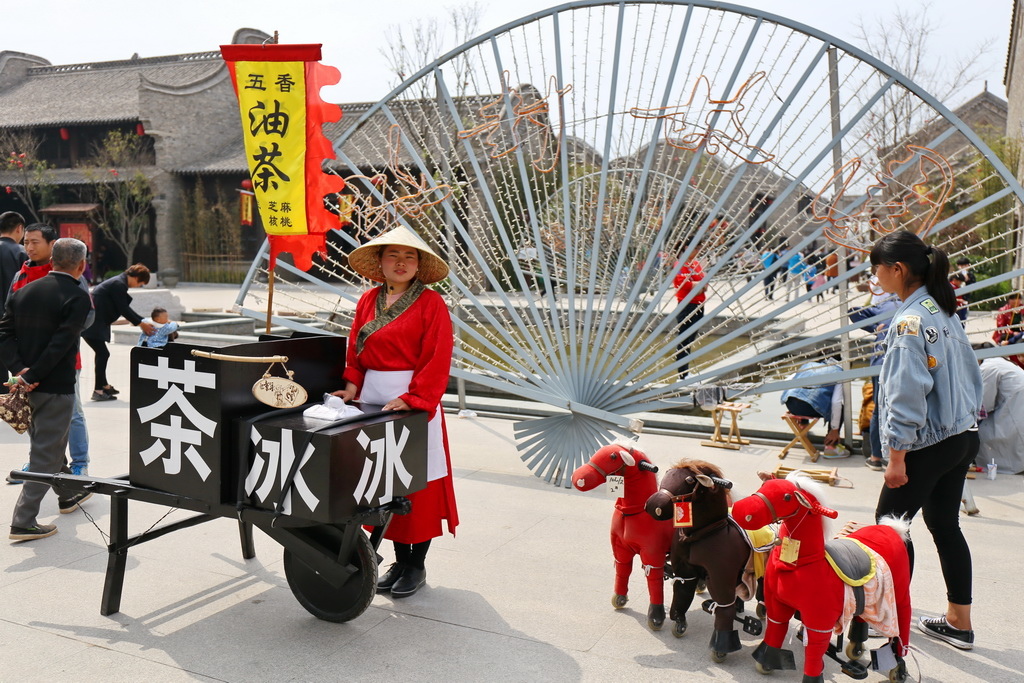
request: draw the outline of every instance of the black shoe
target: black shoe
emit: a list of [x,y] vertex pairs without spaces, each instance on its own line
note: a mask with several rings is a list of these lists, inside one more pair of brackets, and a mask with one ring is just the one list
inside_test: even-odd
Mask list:
[[108,384],[103,387],[102,390],[105,393],[112,396],[116,396],[121,392]]
[[59,509],[61,514],[67,514],[79,509],[81,503],[92,497],[92,492],[84,491],[75,494],[65,499],[59,499],[58,502]]
[[973,649],[974,635],[973,630],[964,630],[953,627],[948,623],[945,616],[934,618],[921,617],[918,622],[918,629],[927,635],[946,642],[960,649],[969,650]]
[[377,592],[389,592],[406,570],[407,566],[398,562],[391,564],[386,573],[377,580]]
[[94,391],[91,397],[91,401],[107,401],[116,400],[116,396],[107,393],[103,391]]
[[411,596],[416,592],[425,584],[426,576],[425,568],[407,567],[401,576],[394,584],[391,590],[391,596],[394,598],[401,598]]
[[865,465],[870,469],[877,471],[885,471],[888,464],[888,460],[881,458],[877,459],[871,458],[865,458]]
[[11,526],[10,529],[9,539],[17,541],[26,541],[35,540],[48,537],[53,535],[58,532],[56,525],[42,525],[38,524],[31,527],[25,528]]

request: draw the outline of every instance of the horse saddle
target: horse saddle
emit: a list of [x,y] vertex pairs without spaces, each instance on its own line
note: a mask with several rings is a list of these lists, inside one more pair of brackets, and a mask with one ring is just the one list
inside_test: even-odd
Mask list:
[[852,538],[846,537],[827,541],[825,545],[825,557],[839,578],[846,584],[852,587],[856,603],[855,615],[860,615],[864,612],[865,600],[863,586],[876,575],[876,565],[873,557],[866,547],[859,541]]

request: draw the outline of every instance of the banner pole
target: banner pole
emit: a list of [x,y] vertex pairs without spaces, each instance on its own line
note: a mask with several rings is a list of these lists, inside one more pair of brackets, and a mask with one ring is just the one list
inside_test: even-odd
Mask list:
[[275,272],[273,268],[268,270],[268,294],[266,320],[265,333],[269,335],[271,331],[273,298],[274,292],[275,276]]

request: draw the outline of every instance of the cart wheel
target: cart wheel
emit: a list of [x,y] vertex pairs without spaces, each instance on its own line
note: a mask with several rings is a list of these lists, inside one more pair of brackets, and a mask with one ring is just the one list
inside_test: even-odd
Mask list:
[[301,559],[288,550],[284,550],[284,565],[287,581],[294,596],[305,609],[319,619],[334,622],[346,622],[362,614],[369,606],[376,592],[377,564],[375,553],[368,538],[360,531],[356,537],[356,546],[352,562],[358,570],[340,587],[333,586]]

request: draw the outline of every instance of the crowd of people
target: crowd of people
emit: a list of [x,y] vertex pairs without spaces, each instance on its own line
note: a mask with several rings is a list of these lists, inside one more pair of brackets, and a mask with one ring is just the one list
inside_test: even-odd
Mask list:
[[[884,473],[875,516],[897,515],[912,520],[920,511],[935,543],[948,594],[944,616],[918,620],[920,631],[964,650],[973,647],[971,554],[959,525],[960,495],[969,466],[988,459],[1011,472],[1024,471],[1024,429],[1018,405],[1024,397],[1024,374],[1018,359],[975,358],[996,346],[1019,343],[1023,332],[1020,295],[1012,295],[998,313],[993,342],[972,348],[960,318],[968,299],[955,290],[974,281],[969,263],[959,262],[951,278],[947,254],[908,232],[894,232],[880,239],[871,251],[870,302],[850,312],[851,322],[868,322],[864,329],[874,337],[870,364],[876,366],[867,465]],[[91,292],[82,277],[86,264],[86,245],[74,238],[59,238],[50,226],[25,224],[17,214],[0,214],[0,293],[5,307],[0,323],[0,358],[17,389],[27,391],[35,418],[29,432],[29,469],[35,472],[88,471],[88,435],[78,396],[81,369],[80,338],[92,348],[95,362],[93,401],[116,400],[117,392],[106,376],[111,325],[121,316],[140,328],[139,346],[159,347],[173,340],[178,325],[159,307],[146,319],[131,309],[130,289],[147,284],[151,273],[140,264],[96,286]],[[356,249],[348,256],[351,269],[379,285],[368,289],[357,302],[347,353],[343,387],[333,393],[343,400],[382,405],[384,410],[422,410],[428,414],[427,487],[410,495],[412,514],[394,517],[383,536],[393,543],[394,561],[378,580],[377,590],[398,599],[414,595],[426,582],[426,560],[432,539],[455,530],[459,522],[441,398],[447,386],[453,351],[452,323],[444,298],[428,286],[448,277],[448,265],[408,228],[396,227]],[[840,384],[828,377],[843,370],[832,360],[802,365],[795,378],[821,377],[812,387],[787,390],[781,398],[792,415],[824,418],[827,424],[826,447],[838,444],[845,406]],[[704,315],[706,274],[698,258],[680,264],[675,278],[679,340],[676,358],[684,375],[692,336],[686,332]],[[48,485],[26,482],[16,503],[9,538],[20,542],[56,534],[57,526],[36,519]],[[795,253],[785,265],[787,279],[821,289],[838,275],[838,261],[826,254],[816,264]],[[60,513],[75,511],[92,494],[84,492],[58,498]]]
[[[12,212],[0,215],[0,279],[5,310],[0,322],[0,359],[12,376],[12,390],[26,391],[34,415],[29,430],[29,460],[25,472],[88,474],[88,436],[78,390],[81,372],[80,339],[92,348],[95,362],[93,401],[115,401],[119,391],[109,383],[106,375],[112,326],[120,317],[141,328],[137,346],[159,348],[176,338],[178,326],[163,308],[155,308],[146,319],[132,309],[129,290],[148,284],[150,271],[140,263],[90,289],[83,277],[87,261],[86,244],[74,238],[59,238],[52,227],[40,224],[25,225],[21,216]],[[377,582],[377,589],[399,599],[415,594],[426,582],[426,559],[432,539],[447,531],[454,534],[458,519],[449,451],[440,401],[448,382],[454,342],[449,311],[441,295],[426,286],[447,278],[448,266],[414,233],[400,226],[354,250],[348,257],[353,270],[382,285],[366,291],[357,305],[344,374],[345,386],[334,393],[344,400],[382,405],[384,410],[422,410],[429,413],[427,487],[410,495],[412,513],[394,517],[384,534],[394,545],[395,561]],[[13,514],[9,539],[28,542],[56,534],[57,525],[40,523],[36,516],[49,485],[8,478],[10,484],[24,484]],[[84,492],[58,497],[60,513],[76,511],[93,494]]]
[[[150,270],[140,264],[96,286],[91,292],[85,275],[88,265],[86,244],[74,238],[60,238],[54,227],[39,223],[27,224],[17,212],[0,213],[0,300],[3,304],[3,315],[0,319],[0,372],[9,379],[4,388],[27,393],[33,417],[29,427],[29,460],[21,470],[46,473],[62,471],[75,475],[87,475],[90,461],[88,429],[79,392],[82,365],[80,339],[97,340],[94,350],[96,386],[92,400],[114,400],[118,391],[106,382],[105,371],[109,355],[104,342],[109,340],[110,324],[123,315],[149,335],[158,329],[150,322],[145,322],[131,310],[127,288],[148,283]],[[40,504],[50,486],[24,481],[7,476],[7,483],[24,485],[15,507],[9,538],[18,541],[37,540],[57,533],[56,525],[39,523],[37,517]],[[90,491],[58,496],[58,507],[62,514],[71,513],[92,496]]]

